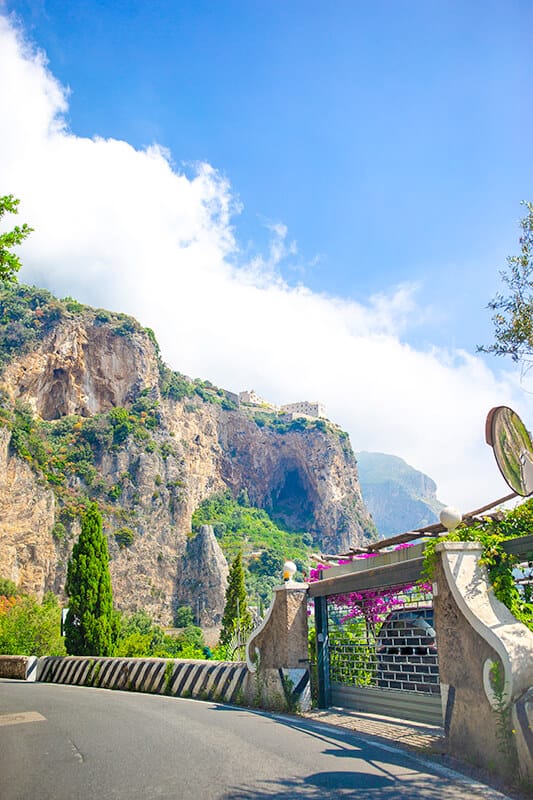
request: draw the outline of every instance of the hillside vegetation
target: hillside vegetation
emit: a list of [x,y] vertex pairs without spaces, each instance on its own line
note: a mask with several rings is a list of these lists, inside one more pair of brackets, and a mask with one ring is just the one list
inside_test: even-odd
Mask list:
[[293,560],[299,569],[296,579],[303,580],[306,573],[313,537],[307,532],[291,532],[280,528],[271,519],[266,511],[250,506],[246,492],[242,491],[236,501],[229,492],[221,493],[204,500],[192,517],[192,531],[197,532],[202,524],[212,525],[216,536],[227,560],[233,561],[238,552],[242,552],[247,588],[250,596],[266,604],[270,601],[273,586],[280,584],[284,560]]

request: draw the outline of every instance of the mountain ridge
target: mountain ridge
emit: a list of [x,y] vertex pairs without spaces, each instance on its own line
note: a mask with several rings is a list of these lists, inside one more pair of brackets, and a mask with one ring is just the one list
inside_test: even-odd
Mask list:
[[363,451],[356,453],[361,488],[364,501],[372,515],[380,536],[384,538],[428,525],[438,521],[439,512],[445,506],[436,498],[437,486],[429,476],[412,467],[400,457],[388,454]]
[[[251,504],[273,513],[294,530],[309,531],[319,549],[334,553],[369,542],[375,534],[374,524],[361,498],[356,462],[348,437],[336,426],[323,420],[285,419],[238,407],[238,396],[207,381],[192,380],[162,364],[154,333],[126,315],[86,307],[71,298],[60,300],[46,291],[32,287],[2,285],[0,293],[0,430],[4,431],[0,467],[5,479],[0,489],[0,502],[6,522],[0,536],[0,573],[39,594],[49,589],[61,593],[68,556],[78,529],[78,515],[87,499],[96,500],[101,508],[109,544],[114,592],[119,607],[131,611],[144,608],[158,621],[169,623],[177,605],[193,601],[195,592],[201,595],[214,623],[220,616],[224,569],[217,589],[199,573],[187,573],[192,514],[205,498],[229,490],[234,498],[245,489]],[[24,505],[16,498],[21,484],[29,501]],[[206,552],[218,546],[216,541],[205,542]]]

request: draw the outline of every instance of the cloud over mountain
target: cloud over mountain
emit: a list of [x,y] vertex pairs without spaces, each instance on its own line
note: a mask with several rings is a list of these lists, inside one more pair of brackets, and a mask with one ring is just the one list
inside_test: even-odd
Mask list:
[[382,295],[368,298],[366,303],[314,293],[303,285],[290,287],[277,272],[278,261],[289,254],[294,262],[296,247],[282,223],[269,223],[273,243],[265,255],[248,263],[239,249],[238,222],[239,203],[228,180],[215,167],[204,163],[183,169],[172,161],[180,156],[154,144],[141,151],[120,140],[77,136],[68,123],[68,91],[52,76],[44,55],[32,47],[11,19],[0,16],[0,191],[21,197],[20,218],[36,229],[21,251],[25,265],[19,278],[91,304],[128,312],[156,331],[165,360],[175,369],[211,380],[234,391],[251,388],[276,403],[318,398],[326,404],[329,417],[349,431],[354,448],[398,454],[436,480],[439,498],[467,509],[507,492],[483,438],[484,418],[491,405],[511,404],[528,419],[533,409],[512,374],[498,378],[479,358],[460,350],[418,350],[406,343],[406,333],[428,312],[417,305],[415,286],[384,287]]

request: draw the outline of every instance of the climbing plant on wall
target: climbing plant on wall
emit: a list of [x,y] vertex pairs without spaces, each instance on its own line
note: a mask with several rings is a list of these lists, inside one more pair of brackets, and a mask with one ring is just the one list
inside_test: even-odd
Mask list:
[[[505,540],[530,534],[533,527],[533,498],[512,510],[503,513],[501,519],[486,518],[470,526],[461,525],[448,535],[431,540],[426,544],[423,573],[425,580],[431,580],[436,562],[436,545],[442,541],[479,541],[483,547],[482,562],[486,567],[496,596],[511,612],[515,618],[533,630],[533,606],[531,594],[531,584],[526,584],[524,591],[520,591],[517,585],[514,573],[519,561],[517,556],[506,552],[503,546]],[[533,553],[531,553],[528,564],[529,572],[533,566]]]

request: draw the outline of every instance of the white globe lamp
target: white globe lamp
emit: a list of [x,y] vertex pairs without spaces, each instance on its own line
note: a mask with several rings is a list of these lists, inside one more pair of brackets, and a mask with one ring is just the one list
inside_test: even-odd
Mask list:
[[457,508],[450,506],[443,508],[440,514],[440,521],[443,526],[450,532],[454,530],[459,524],[462,520],[462,514]]
[[292,561],[286,561],[283,566],[283,580],[286,582],[292,581],[293,577],[297,570],[296,564]]

